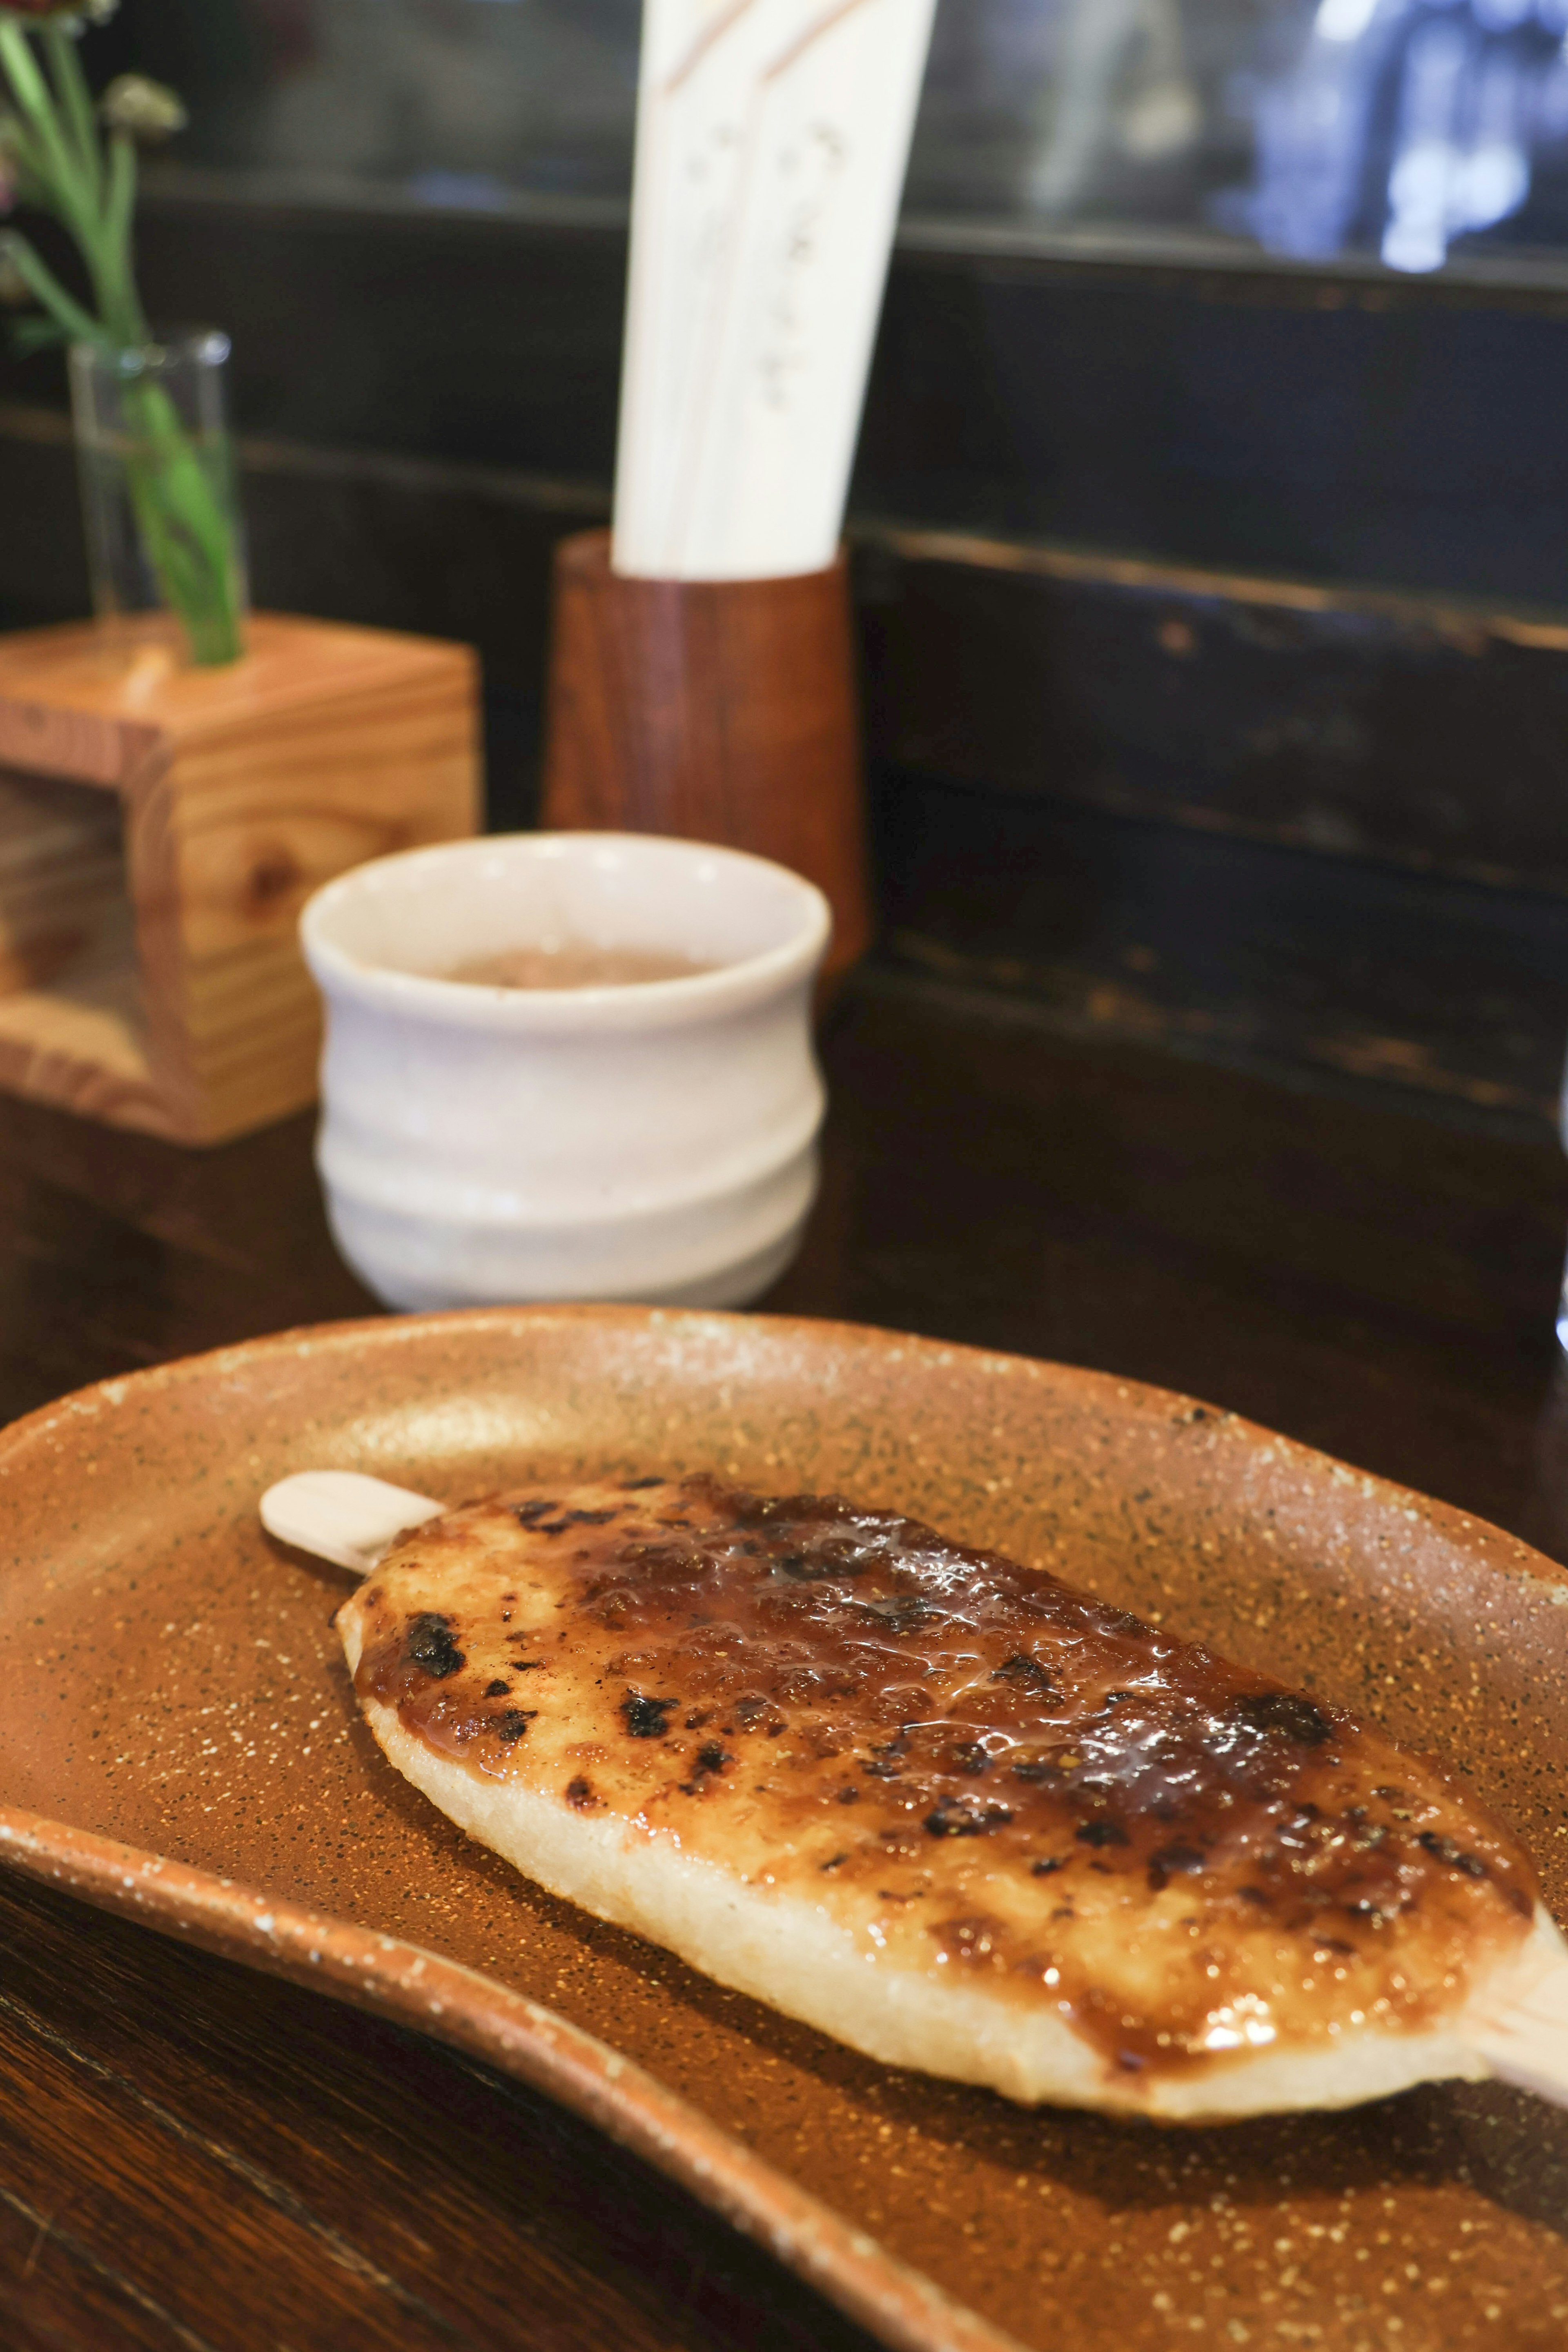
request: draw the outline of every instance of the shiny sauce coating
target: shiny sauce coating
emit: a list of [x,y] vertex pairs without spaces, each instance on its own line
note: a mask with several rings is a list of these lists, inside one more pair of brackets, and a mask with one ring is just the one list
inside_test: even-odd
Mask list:
[[1105,2055],[1130,2071],[1212,2066],[1253,2050],[1432,2024],[1528,1933],[1537,1890],[1528,1859],[1473,1798],[1348,1717],[1007,1559],[951,1541],[914,1520],[826,1496],[759,1496],[705,1476],[603,1484],[499,1497],[451,1514],[404,1538],[355,1601],[364,1635],[356,1685],[441,1754],[732,1870],[750,1885],[825,1907],[880,1966],[937,1975],[1020,2004],[1050,2003]]

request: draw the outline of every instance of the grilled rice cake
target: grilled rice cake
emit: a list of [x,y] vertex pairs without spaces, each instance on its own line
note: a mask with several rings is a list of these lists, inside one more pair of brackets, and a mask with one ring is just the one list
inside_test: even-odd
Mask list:
[[1443,1774],[1337,1711],[1003,1557],[954,1543],[912,1519],[824,1496],[763,1497],[703,1476],[595,1484],[489,1498],[410,1531],[338,1613],[359,1700],[386,1757],[455,1822],[547,1888],[675,1950],[693,1966],[881,2060],[988,2084],[1015,2097],[1194,2119],[1364,2100],[1434,2076],[1484,2074],[1465,2021],[1562,1948],[1519,1843]]

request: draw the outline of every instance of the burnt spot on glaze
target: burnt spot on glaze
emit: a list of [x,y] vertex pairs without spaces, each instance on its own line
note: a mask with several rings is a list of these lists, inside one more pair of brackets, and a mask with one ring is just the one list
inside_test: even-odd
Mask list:
[[1036,1658],[1020,1652],[1010,1656],[994,1670],[993,1679],[1007,1683],[1045,1701],[1058,1696],[1057,1687],[1048,1671]]
[[512,1514],[522,1528],[531,1529],[558,1511],[561,1507],[556,1499],[530,1498],[511,1506]]
[[668,1715],[680,1702],[672,1698],[657,1698],[629,1690],[621,1703],[619,1710],[627,1736],[638,1739],[662,1739],[667,1734]]
[[1418,1832],[1417,1843],[1448,1867],[1457,1870],[1468,1876],[1479,1878],[1489,1876],[1488,1865],[1477,1855],[1461,1850],[1452,1839],[1429,1832]]
[[1272,1690],[1238,1699],[1235,1710],[1237,1721],[1263,1736],[1275,1736],[1306,1748],[1321,1746],[1332,1737],[1332,1726],[1321,1708],[1301,1694]]
[[1152,1890],[1158,1892],[1168,1884],[1173,1875],[1201,1874],[1205,1867],[1205,1856],[1196,1847],[1173,1844],[1157,1850],[1149,1857],[1148,1882]]
[[705,1741],[698,1749],[691,1778],[678,1784],[682,1793],[689,1796],[701,1796],[711,1782],[720,1779],[738,1759],[717,1740]]
[[929,1835],[939,1838],[984,1835],[1012,1820],[1014,1815],[1008,1807],[995,1803],[979,1804],[966,1798],[956,1796],[943,1796],[924,1821],[923,1827]]
[[434,1679],[444,1680],[461,1671],[467,1660],[457,1645],[451,1618],[437,1612],[423,1611],[415,1613],[408,1622],[405,1644],[408,1660]]

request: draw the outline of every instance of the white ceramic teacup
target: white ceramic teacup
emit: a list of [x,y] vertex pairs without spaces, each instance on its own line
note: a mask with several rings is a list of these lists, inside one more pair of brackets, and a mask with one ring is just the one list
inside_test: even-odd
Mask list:
[[[408,852],[359,866],[316,892],[300,917],[304,955],[327,1003],[318,1158],[334,1236],[346,1260],[384,1302],[404,1309],[563,1298],[731,1307],[757,1297],[792,1258],[816,1186],[816,1139],[826,1099],[811,1044],[811,990],[830,928],[822,894],[787,869],[742,853],[664,837],[585,833],[488,837]],[[562,989],[507,988],[440,976],[482,958],[566,942],[679,956],[712,967],[680,978]]]

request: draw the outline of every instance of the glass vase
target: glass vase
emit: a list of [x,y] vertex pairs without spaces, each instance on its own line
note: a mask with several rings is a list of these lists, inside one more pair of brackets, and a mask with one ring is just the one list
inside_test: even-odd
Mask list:
[[215,667],[243,654],[247,598],[242,527],[225,401],[228,337],[207,329],[142,348],[114,350],[82,342],[68,355],[72,405],[94,607],[101,622],[130,634],[178,629],[195,664]]

